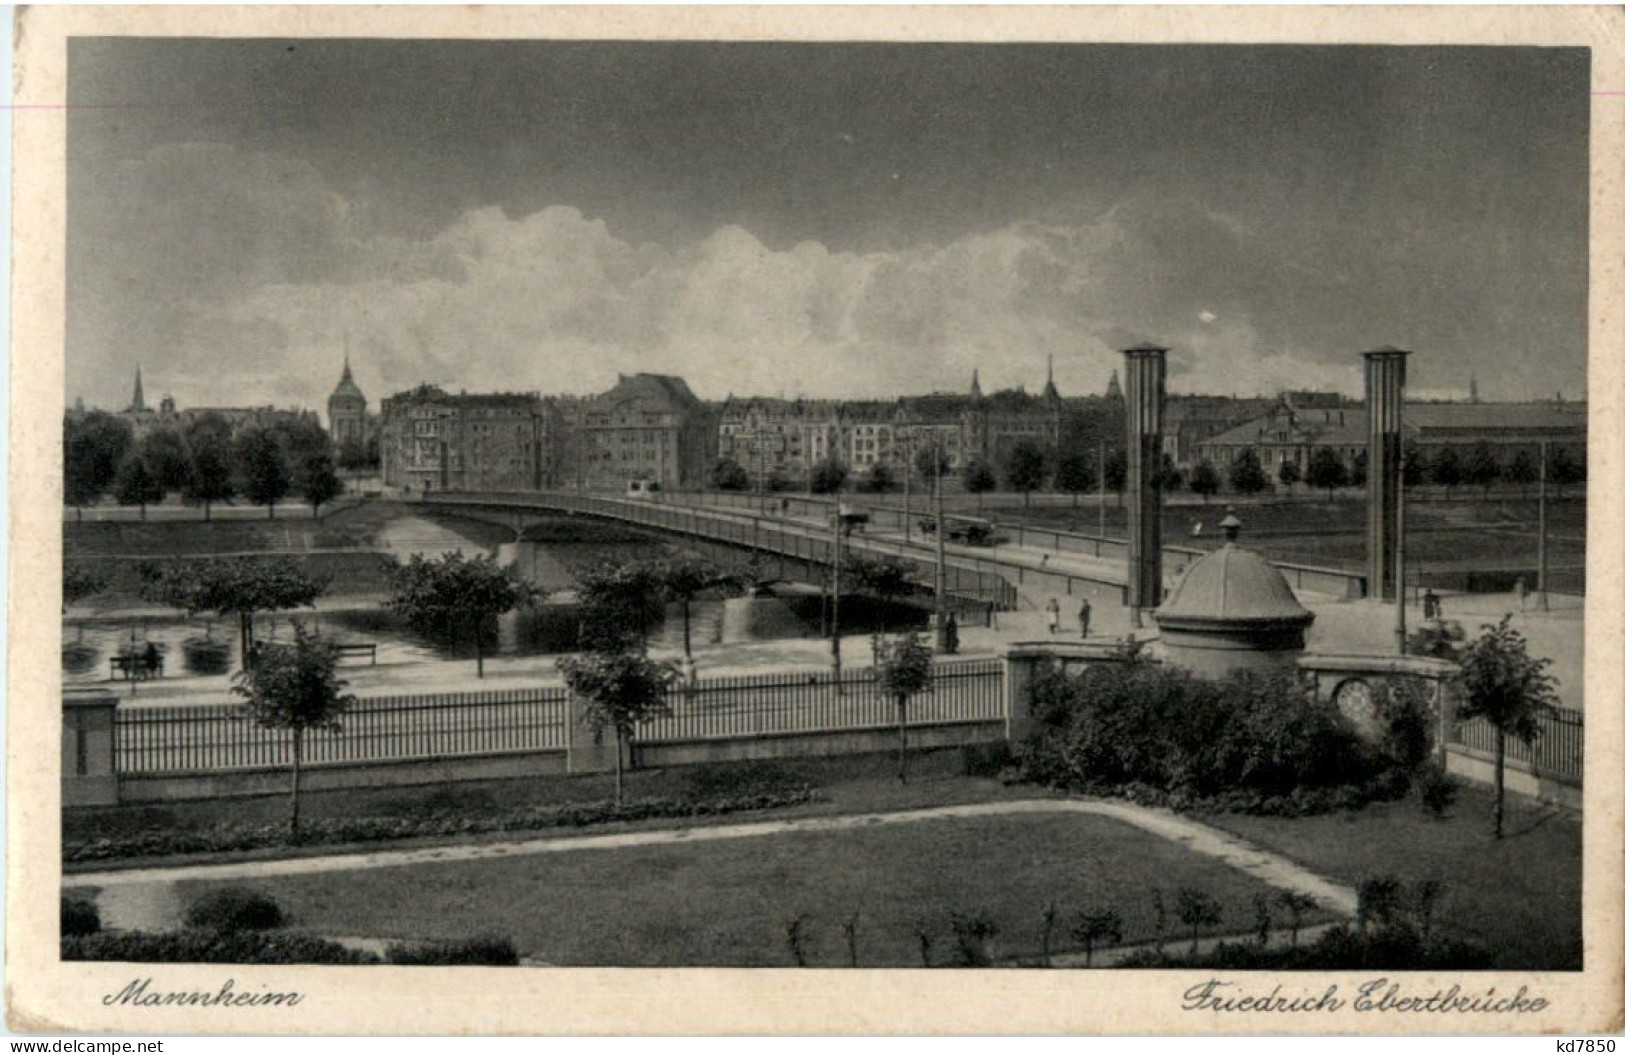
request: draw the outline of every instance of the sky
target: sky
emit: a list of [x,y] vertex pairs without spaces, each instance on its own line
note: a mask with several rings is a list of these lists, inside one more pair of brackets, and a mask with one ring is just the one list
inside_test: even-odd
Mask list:
[[76,39],[69,44],[67,398],[122,407],[140,362],[150,403],[167,391],[182,405],[320,404],[337,382],[345,350],[370,401],[425,381],[456,389],[593,393],[635,370],[681,374],[704,399],[736,394],[868,397],[966,388],[978,368],[984,389],[1043,386],[1048,356],[1063,395],[1102,392],[1123,348],[1148,339],[1169,348],[1171,391],[1253,394],[1289,387],[1360,390],[1359,352],[1388,344],[1410,349],[1413,393],[1462,394],[1474,374],[1486,400],[1584,396],[1586,355],[1588,54],[1585,49]]

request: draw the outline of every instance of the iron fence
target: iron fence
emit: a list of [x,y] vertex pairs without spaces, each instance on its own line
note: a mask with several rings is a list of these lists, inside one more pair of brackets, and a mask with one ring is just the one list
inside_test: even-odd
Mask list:
[[[777,673],[702,680],[691,687],[678,688],[668,695],[669,714],[640,725],[635,740],[645,744],[712,739],[744,738],[775,734],[834,732],[896,726],[898,719],[896,701],[883,691],[872,668],[844,671],[838,681],[832,673],[814,672],[792,675]],[[908,701],[908,719],[911,724],[935,725],[1004,719],[1002,661],[986,659],[935,664],[930,689]]]
[[[1527,744],[1514,737],[1507,737],[1506,747],[1508,762],[1519,763],[1536,772],[1580,784],[1583,780],[1584,742],[1583,712],[1565,708],[1559,708],[1538,718],[1539,734],[1532,744]],[[1451,743],[1491,755],[1496,751],[1496,729],[1482,717],[1458,723]]]
[[[569,741],[567,691],[560,687],[363,698],[344,713],[338,730],[308,730],[303,738],[302,761],[309,764],[387,761],[564,749]],[[292,764],[291,733],[256,725],[241,704],[219,704],[200,706],[119,708],[116,723],[116,767],[121,776],[256,769]]]

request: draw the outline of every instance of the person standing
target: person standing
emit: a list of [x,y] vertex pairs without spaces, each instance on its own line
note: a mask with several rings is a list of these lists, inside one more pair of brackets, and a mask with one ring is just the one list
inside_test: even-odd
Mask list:
[[1079,611],[1079,620],[1081,637],[1086,639],[1089,636],[1092,611],[1091,605],[1088,599],[1084,598],[1081,603]]
[[1052,635],[1058,632],[1060,620],[1060,610],[1058,600],[1052,596],[1046,606],[1049,627],[1049,631]]

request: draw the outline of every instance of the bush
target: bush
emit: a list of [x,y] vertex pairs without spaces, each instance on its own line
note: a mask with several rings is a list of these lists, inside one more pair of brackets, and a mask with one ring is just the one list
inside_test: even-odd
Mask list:
[[954,965],[965,967],[984,967],[992,964],[993,956],[991,942],[999,932],[998,924],[983,912],[967,914],[953,913],[950,919],[950,925],[954,938]]
[[1444,817],[1454,804],[1461,790],[1461,785],[1459,779],[1448,773],[1443,766],[1430,766],[1423,770],[1417,782],[1417,787],[1420,800],[1424,808],[1430,815],[1440,818]]
[[228,932],[193,930],[163,933],[125,932],[62,937],[61,956],[64,961],[101,961],[187,963],[276,964],[378,964],[377,956],[346,948],[332,941],[300,935],[253,931]]
[[282,926],[284,921],[282,911],[274,900],[257,892],[240,888],[222,888],[203,895],[189,906],[185,915],[186,926],[194,929],[227,933],[270,930]]
[[964,775],[973,777],[998,778],[1015,762],[1014,755],[1008,743],[1003,740],[995,743],[970,745],[961,748],[962,767]]
[[517,966],[519,962],[518,952],[510,939],[491,936],[481,936],[463,940],[437,942],[392,944],[387,950],[385,962],[392,965],[431,966],[470,965],[499,966]]
[[[1029,778],[1074,790],[1119,795],[1148,805],[1290,815],[1326,812],[1404,795],[1409,777],[1398,764],[1416,749],[1411,725],[1393,735],[1394,745],[1374,748],[1365,743],[1338,712],[1314,699],[1311,689],[1287,674],[1238,671],[1218,681],[1204,680],[1130,656],[1121,662],[1091,667],[1076,677],[1049,670],[1034,678],[1031,705],[1039,727],[1027,746],[1025,761]],[[1398,690],[1393,707],[1404,723],[1411,722],[1413,698]]]
[[60,902],[60,932],[62,936],[82,936],[98,933],[102,927],[99,911],[95,903],[86,899],[63,896]]

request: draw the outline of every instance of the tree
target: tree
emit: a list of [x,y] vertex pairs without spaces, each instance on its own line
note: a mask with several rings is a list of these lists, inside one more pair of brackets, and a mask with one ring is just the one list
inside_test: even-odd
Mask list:
[[810,479],[810,490],[815,494],[837,494],[847,481],[848,471],[845,465],[836,458],[825,458],[814,465]]
[[1529,486],[1539,480],[1539,468],[1535,457],[1527,448],[1520,448],[1515,454],[1505,471],[1505,476],[1508,482],[1524,487],[1526,493]]
[[183,489],[184,498],[203,504],[206,522],[212,518],[212,506],[215,502],[228,501],[235,493],[231,452],[231,436],[229,424],[217,414],[208,413],[191,422],[186,435],[188,448],[192,452],[190,476]]
[[1289,494],[1293,485],[1299,482],[1300,476],[1298,464],[1291,460],[1284,460],[1278,468],[1277,475],[1279,482],[1286,487]]
[[750,478],[748,472],[736,461],[730,458],[720,458],[713,465],[710,472],[712,486],[719,491],[734,492],[742,492],[750,489]]
[[[850,578],[852,591],[874,597],[884,602],[889,602],[908,593],[913,588],[913,573],[911,567],[898,557],[887,555],[873,557],[855,552],[845,559],[844,571]],[[881,622],[881,633],[884,633],[884,618]]]
[[[1429,469],[1428,462],[1420,445],[1414,440],[1403,440],[1401,451],[1402,469],[1406,487],[1413,487],[1419,485],[1428,479]],[[1362,461],[1360,485],[1365,484],[1366,462]],[[1363,449],[1358,456],[1362,459],[1366,457],[1366,453]]]
[[681,605],[683,624],[683,648],[685,657],[692,661],[690,612],[693,600],[707,591],[734,592],[743,587],[743,578],[702,558],[683,556],[664,563],[658,570],[658,580],[665,596]]
[[1204,459],[1196,465],[1192,472],[1189,486],[1191,491],[1202,496],[1204,504],[1220,490],[1221,484],[1218,472],[1210,462]]
[[1498,840],[1503,834],[1506,739],[1510,735],[1531,746],[1540,733],[1539,719],[1557,706],[1556,681],[1547,671],[1552,660],[1531,658],[1525,638],[1510,626],[1510,612],[1497,625],[1484,625],[1482,634],[1466,647],[1461,659],[1461,682],[1463,701],[1457,716],[1464,720],[1482,717],[1496,730],[1494,834]]
[[890,466],[885,462],[881,461],[874,464],[870,469],[864,482],[864,489],[871,493],[889,493],[895,489],[895,480]]
[[121,506],[139,506],[141,519],[146,520],[146,505],[162,502],[166,492],[149,465],[141,449],[138,447],[129,451],[119,466],[114,485],[115,498]]
[[921,635],[911,633],[900,636],[878,648],[876,678],[880,689],[895,700],[897,708],[899,737],[898,760],[898,774],[900,782],[907,781],[907,704],[912,697],[927,690],[931,684],[931,650]]
[[1231,487],[1237,492],[1244,495],[1254,495],[1269,488],[1269,482],[1255,450],[1248,448],[1242,450],[1231,466],[1229,473]]
[[1078,505],[1078,498],[1081,494],[1093,491],[1097,485],[1094,462],[1086,452],[1074,449],[1065,451],[1057,460],[1054,485],[1057,489],[1070,494],[1074,497],[1074,505]]
[[1298,937],[1305,915],[1318,907],[1318,903],[1313,897],[1294,890],[1283,890],[1277,896],[1277,903],[1287,912],[1291,947],[1297,947]]
[[966,467],[962,477],[962,485],[966,492],[978,495],[978,509],[982,508],[983,501],[982,495],[997,488],[997,480],[991,468],[979,459],[971,461]]
[[328,581],[307,575],[295,559],[283,557],[267,557],[189,559],[143,564],[138,570],[141,577],[140,596],[184,611],[191,615],[207,611],[222,616],[238,616],[242,667],[250,667],[254,649],[253,616],[260,612],[272,612],[310,606],[327,589]]
[[306,453],[299,466],[297,477],[298,492],[311,504],[313,517],[319,516],[319,507],[343,492],[343,486],[336,473],[332,454],[324,451]]
[[951,459],[941,442],[932,441],[924,443],[917,452],[914,460],[915,468],[926,484],[933,484],[939,475],[946,475],[951,469]]
[[567,685],[584,703],[584,718],[596,733],[610,727],[615,734],[615,797],[617,808],[623,803],[624,757],[637,723],[669,712],[667,694],[680,678],[672,663],[655,661],[640,652],[625,650],[609,650],[566,656],[558,661],[558,667]]
[[64,466],[64,502],[75,509],[80,520],[84,506],[93,504],[113,486],[119,468],[133,444],[132,431],[126,422],[105,412],[93,411],[83,415],[70,414],[64,418],[63,450]]
[[1458,485],[1463,482],[1463,469],[1460,457],[1453,447],[1443,447],[1431,461],[1428,473],[1429,482],[1446,487],[1447,495]]
[[477,676],[483,678],[484,645],[487,625],[513,608],[535,604],[542,597],[539,588],[518,576],[512,568],[499,565],[494,557],[485,553],[469,560],[455,551],[430,560],[416,553],[407,564],[398,566],[390,576],[391,597],[387,606],[413,628],[421,632],[447,633],[458,637],[467,632],[472,638],[476,653]]
[[336,456],[337,465],[345,471],[354,473],[379,468],[379,453],[376,435],[363,439],[351,433],[339,444]]
[[[1350,465],[1349,480],[1350,486],[1357,487],[1365,487],[1368,477],[1368,452],[1361,448],[1355,455]],[[1414,486],[1423,478],[1412,473],[1408,464],[1405,473],[1406,486]]]
[[1127,456],[1122,450],[1110,450],[1106,456],[1104,472],[1106,488],[1121,496],[1127,487]]
[[660,562],[649,560],[626,561],[606,559],[573,570],[581,616],[582,645],[587,649],[609,651],[637,645],[640,649],[645,646],[649,627],[662,618],[665,593]]
[[1486,498],[1491,486],[1501,478],[1501,467],[1494,453],[1487,444],[1481,443],[1474,446],[1469,453],[1463,468],[1463,482],[1471,486],[1483,487]]
[[300,626],[296,626],[294,643],[266,649],[255,664],[234,676],[233,692],[243,697],[250,718],[260,727],[290,731],[292,768],[289,824],[291,841],[298,842],[303,737],[308,729],[340,730],[340,717],[356,699],[343,691],[347,684],[336,676],[337,652],[331,644]]
[[139,446],[152,473],[166,492],[180,492],[189,484],[193,471],[192,454],[186,441],[178,429],[167,426],[153,428],[140,442]]
[[1158,486],[1165,492],[1176,492],[1184,485],[1184,475],[1179,469],[1170,455],[1164,453],[1156,471],[1155,480]]
[[1024,505],[1030,505],[1030,493],[1043,486],[1048,474],[1046,460],[1043,450],[1035,443],[1029,440],[1022,440],[1012,448],[1006,468],[1006,478],[1009,486],[1023,494]]
[[267,506],[268,518],[274,519],[275,504],[285,498],[293,487],[283,446],[270,431],[256,426],[241,431],[235,442],[238,463],[243,479],[243,493],[252,504]]
[[1587,474],[1585,452],[1582,447],[1576,456],[1565,446],[1555,446],[1549,449],[1548,460],[1548,478],[1557,488],[1559,495],[1565,486],[1584,482]]
[[62,579],[62,603],[64,607],[77,603],[101,592],[107,588],[109,577],[104,569],[95,565],[76,562],[64,563]]
[[1347,486],[1348,481],[1348,471],[1344,462],[1334,449],[1327,447],[1317,447],[1311,455],[1306,476],[1306,482],[1310,487],[1325,490],[1329,498],[1337,487]]
[[1205,926],[1213,926],[1222,922],[1222,910],[1218,903],[1206,892],[1195,888],[1183,887],[1176,890],[1176,914],[1180,922],[1191,929],[1192,938],[1191,955],[1196,955],[1201,929]]
[[1092,954],[1096,945],[1105,942],[1116,944],[1121,943],[1123,922],[1119,913],[1112,909],[1081,912],[1071,930],[1071,938],[1083,945],[1085,957],[1085,967],[1092,966]]

